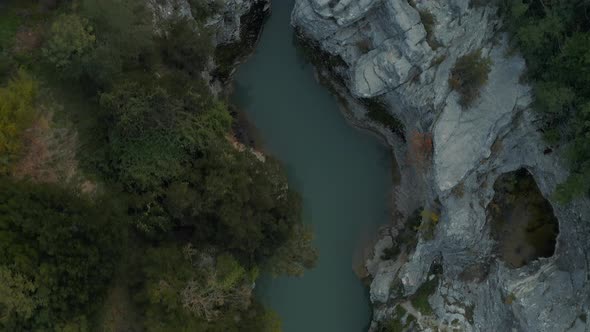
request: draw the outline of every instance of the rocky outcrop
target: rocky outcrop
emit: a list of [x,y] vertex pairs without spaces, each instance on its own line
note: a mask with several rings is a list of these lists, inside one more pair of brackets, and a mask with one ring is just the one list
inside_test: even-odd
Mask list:
[[[562,206],[551,198],[555,187],[567,177],[567,171],[562,164],[561,150],[548,150],[537,127],[538,118],[531,108],[531,89],[519,79],[525,68],[524,60],[508,48],[507,37],[500,32],[501,21],[494,6],[478,0],[297,0],[291,20],[303,37],[321,49],[327,56],[341,58],[342,66],[328,70],[318,68],[343,102],[343,109],[352,122],[380,133],[394,149],[402,177],[400,184],[395,187],[396,221],[384,234],[367,266],[372,277],[371,298],[374,308],[373,331],[392,317],[399,303],[407,309],[413,294],[432,277],[434,264],[442,267],[437,288],[427,299],[434,313],[416,313],[415,328],[422,330],[453,328],[466,331],[588,331],[586,321],[590,308],[590,202],[584,198]],[[542,193],[550,202],[561,226],[554,255],[515,269],[509,267],[496,256],[486,210],[494,195],[494,183],[499,175],[525,167],[534,177]],[[458,58],[478,49],[493,61],[487,82],[475,103],[467,109],[460,107],[458,94],[451,90],[448,82],[450,71]],[[391,259],[381,260],[383,249],[399,244],[399,231],[407,217],[419,206],[437,216],[431,223],[433,238],[419,232],[417,245]],[[394,133],[386,126],[371,120],[365,101],[369,97],[387,106],[387,111],[404,124],[406,141]],[[432,150],[413,144],[413,137],[428,137]]]
[[262,27],[262,19],[270,12],[270,0],[229,0],[223,2],[223,6],[222,10],[208,21],[206,25],[213,28],[215,32],[215,41],[216,45],[237,43],[241,41],[246,34],[251,33],[258,34]]
[[211,33],[213,45],[216,49],[215,56],[203,76],[210,82],[213,93],[217,95],[222,92],[224,86],[229,80],[238,63],[252,52],[262,29],[264,20],[269,13],[271,0],[227,0],[223,1],[213,0],[150,0],[150,5],[153,10],[155,26],[158,30],[159,22],[172,18],[186,18],[197,21]]
[[173,17],[183,17],[195,19],[205,7],[210,12],[203,14],[205,18],[204,26],[212,30],[213,38],[214,47],[215,46],[240,42],[244,34],[244,30],[260,30],[263,25],[249,26],[248,16],[258,14],[253,12],[258,11],[266,15],[270,9],[270,0],[228,0],[224,1],[210,0],[192,1],[195,3],[200,3],[203,9],[198,8],[188,0],[150,0],[150,4],[154,11],[155,22]]

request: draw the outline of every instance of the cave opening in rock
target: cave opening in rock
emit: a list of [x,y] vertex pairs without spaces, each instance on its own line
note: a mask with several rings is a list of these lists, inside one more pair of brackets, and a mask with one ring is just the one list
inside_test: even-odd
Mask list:
[[503,174],[496,181],[494,185],[495,196],[488,206],[488,217],[491,222],[492,237],[497,241],[496,252],[500,258],[511,267],[516,268],[521,267],[540,257],[551,257],[555,251],[556,239],[559,232],[558,221],[549,202],[543,196],[530,172],[524,168],[516,171]]

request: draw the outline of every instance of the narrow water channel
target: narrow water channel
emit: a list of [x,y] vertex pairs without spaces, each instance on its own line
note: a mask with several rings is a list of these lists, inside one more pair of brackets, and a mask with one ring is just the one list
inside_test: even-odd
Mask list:
[[387,148],[375,138],[350,126],[339,111],[335,98],[314,79],[312,67],[301,59],[292,42],[293,30],[290,25],[290,14],[294,0],[275,0],[273,4],[273,12],[265,28],[256,52],[239,70],[236,76],[236,89],[234,100],[258,130],[264,149],[282,161],[289,175],[290,184],[302,194],[305,222],[312,224],[316,235],[315,242],[320,254],[318,266],[300,278],[263,279],[257,286],[258,298],[281,315],[284,332],[358,332],[366,330],[370,321],[370,311],[367,292],[353,271],[353,256],[360,248],[365,235],[388,221],[388,194],[391,187],[391,158]]

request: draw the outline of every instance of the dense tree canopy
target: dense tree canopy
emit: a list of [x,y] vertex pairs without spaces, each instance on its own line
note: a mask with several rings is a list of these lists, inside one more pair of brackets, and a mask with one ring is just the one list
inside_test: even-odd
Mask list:
[[590,21],[589,17],[590,2],[582,0],[503,0],[502,4],[506,17],[507,28],[511,33],[514,42],[526,58],[528,69],[528,75],[534,85],[536,97],[536,108],[540,113],[543,123],[543,129],[550,144],[558,144],[567,143],[568,147],[567,157],[572,173],[569,178],[557,191],[557,197],[564,201],[579,195],[588,195],[590,188]]
[[[208,2],[190,1],[199,16],[194,20],[177,17],[158,17],[142,0],[82,0],[73,2],[62,1],[55,11],[45,9],[35,29],[48,31],[39,40],[40,46],[22,57],[0,49],[0,111],[0,173],[20,158],[18,151],[23,142],[22,134],[38,116],[55,116],[60,125],[69,124],[80,139],[72,155],[80,164],[75,177],[93,179],[94,192],[63,184],[46,185],[2,179],[0,184],[0,330],[60,330],[83,331],[88,327],[100,326],[104,312],[121,306],[130,312],[127,324],[141,331],[279,331],[278,317],[253,300],[253,286],[260,269],[296,275],[313,266],[318,255],[312,245],[311,231],[302,225],[299,195],[291,190],[278,162],[269,157],[263,158],[236,142],[231,131],[232,119],[224,99],[213,96],[202,74],[214,55],[211,32],[203,26],[206,17],[219,9]],[[117,203],[116,208],[101,198],[107,196]],[[3,79],[10,73],[17,73],[12,80]],[[19,10],[31,10],[25,5]]]
[[52,186],[18,182],[2,178],[0,184],[0,293],[8,296],[0,296],[0,325],[6,330],[35,329],[52,329],[61,324],[65,324],[85,312],[104,288],[113,271],[122,222],[105,204],[101,209],[96,204],[75,196],[64,189]]

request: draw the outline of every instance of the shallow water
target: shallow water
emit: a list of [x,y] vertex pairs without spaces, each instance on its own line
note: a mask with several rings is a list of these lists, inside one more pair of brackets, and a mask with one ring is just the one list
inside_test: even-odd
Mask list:
[[265,278],[257,284],[257,295],[262,301],[281,315],[284,332],[341,332],[366,330],[370,321],[370,311],[367,292],[353,271],[353,257],[363,245],[363,240],[380,225],[388,221],[389,193],[391,186],[391,157],[388,149],[375,138],[350,126],[339,111],[335,98],[314,79],[312,67],[303,61],[293,44],[293,30],[290,24],[290,14],[293,4],[292,0],[274,0],[273,13],[268,21],[255,54],[238,69],[234,102],[247,114],[263,141],[264,150],[281,160],[286,168],[291,185],[302,194],[305,222],[312,224],[316,235],[315,242],[320,254],[317,267],[300,278],[283,277],[275,279]]

